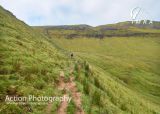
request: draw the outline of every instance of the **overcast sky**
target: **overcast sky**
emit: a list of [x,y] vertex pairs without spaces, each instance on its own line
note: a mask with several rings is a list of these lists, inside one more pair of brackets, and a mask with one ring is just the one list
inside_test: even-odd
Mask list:
[[12,12],[16,17],[30,25],[60,25],[81,24],[86,24],[91,25],[93,26],[106,24],[119,22],[123,21],[127,21],[131,20],[131,18],[130,14],[133,8],[138,7],[142,8],[145,12],[149,15],[148,18],[153,20],[160,21],[160,0],[0,0],[0,5],[4,7],[6,9]]

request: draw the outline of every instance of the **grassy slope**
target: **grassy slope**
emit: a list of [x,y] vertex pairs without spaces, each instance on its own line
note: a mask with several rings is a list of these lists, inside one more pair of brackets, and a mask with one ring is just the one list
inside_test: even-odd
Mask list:
[[[45,112],[45,105],[39,105],[41,106],[33,105],[29,105],[25,106],[19,105],[6,105],[4,102],[5,95],[16,95],[21,96],[34,95],[38,96],[41,95],[50,96],[54,96],[61,95],[61,91],[60,93],[55,86],[56,80],[58,78],[59,70],[68,67],[68,59],[55,48],[54,48],[53,44],[49,43],[46,39],[46,37],[37,32],[30,27],[24,23],[18,20],[9,12],[0,7],[0,95],[1,99],[0,106],[0,113],[7,114],[15,114],[28,113],[30,108],[32,113],[40,114]],[[53,111],[57,108],[56,106],[57,102],[54,102]]]
[[[87,63],[78,63],[75,66],[76,73],[74,71],[79,89],[83,94],[83,106],[86,112],[93,114],[99,114],[100,112],[112,114],[155,114],[160,112],[159,105],[159,59],[158,51],[159,49],[159,39],[155,38],[154,39],[150,38],[146,39],[141,38],[137,39],[118,38],[106,39],[102,40],[94,39],[75,39],[71,40],[61,39],[55,39],[60,46],[66,49],[73,51],[82,58],[88,61],[90,65]],[[0,8],[0,36],[1,40],[0,55],[0,71],[1,75],[0,82],[0,94],[2,98],[7,94],[24,96],[29,94],[42,95],[59,95],[62,93],[58,91],[53,83],[55,83],[60,69],[68,67],[69,62],[67,58],[54,48],[52,44],[46,41],[45,37],[22,22],[18,21],[13,15]],[[1,109],[1,113],[5,114],[22,113],[27,113],[28,108],[32,109],[34,113],[44,113],[44,106],[25,106],[6,105],[2,101],[0,105]],[[55,103],[52,110],[57,108]],[[80,68],[82,72],[78,72]]]
[[[78,38],[80,39],[66,39],[62,38],[58,39],[54,38],[58,44],[64,48],[74,52],[75,55],[80,57],[88,61],[93,68],[93,72],[96,72],[94,76],[88,81],[91,91],[96,91],[101,93],[100,98],[103,99],[101,102],[102,107],[100,106],[104,112],[109,113],[118,114],[122,113],[145,114],[156,113],[160,112],[159,106],[160,98],[160,90],[159,79],[160,73],[158,69],[160,68],[160,63],[159,59],[160,57],[159,53],[160,45],[160,39],[157,37],[149,38],[145,38],[141,37],[135,38],[130,37],[130,38],[124,37],[126,38],[108,38],[100,40],[98,39]],[[94,79],[97,80],[100,85],[96,86]],[[94,93],[90,92],[88,96],[93,97]],[[84,88],[83,85],[80,84],[80,88]],[[84,107],[90,107],[90,103]],[[84,97],[86,102],[87,97]],[[95,100],[95,97],[90,100]],[[101,88],[100,92],[98,88]],[[87,104],[87,102],[84,103]]]

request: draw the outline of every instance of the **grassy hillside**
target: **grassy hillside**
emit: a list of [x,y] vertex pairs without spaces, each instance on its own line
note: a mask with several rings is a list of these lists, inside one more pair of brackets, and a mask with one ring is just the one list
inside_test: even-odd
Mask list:
[[[75,57],[79,57],[82,59],[87,61],[87,63],[77,63],[77,74],[77,83],[79,86],[79,90],[83,93],[84,107],[87,113],[96,114],[102,113],[109,114],[160,114],[160,86],[159,81],[160,71],[159,73],[160,63],[159,59],[160,57],[159,51],[160,47],[160,41],[159,36],[155,36],[149,35],[145,38],[144,36],[128,37],[116,37],[99,39],[83,37],[68,39],[63,35],[57,38],[56,34],[52,34],[52,30],[54,32],[52,28],[48,34],[50,38],[56,42],[60,46],[74,53]],[[145,32],[149,33],[148,29],[132,28],[132,30],[137,31],[141,33]],[[158,33],[159,35],[159,30],[151,29],[150,32]],[[63,33],[64,30],[57,30],[58,33]],[[68,32],[70,34],[71,30]]]
[[[70,62],[67,57],[54,47],[52,43],[47,41],[45,36],[40,33],[38,33],[30,27],[21,21],[17,20],[14,15],[0,7],[0,99],[1,97],[0,104],[0,114],[27,114],[31,113],[38,114],[44,114],[46,105],[17,105],[11,104],[13,105],[6,104],[4,101],[6,95],[13,96],[26,96],[30,95],[41,96],[59,96],[63,93],[56,88],[56,82],[58,78],[60,70],[68,67],[68,65]],[[53,112],[56,110],[59,103],[55,101],[52,108]]]
[[[16,19],[14,15],[0,7],[0,99],[0,114],[43,114],[47,112],[45,107],[49,104],[41,105],[35,105],[29,104],[22,105],[6,104],[4,101],[6,95],[13,96],[25,96],[29,95],[42,96],[62,96],[67,91],[59,90],[58,88],[59,72],[64,70],[65,76],[65,80],[66,82],[70,80],[69,76],[74,75],[76,84],[81,95],[83,109],[86,114],[160,114],[160,86],[159,81],[160,71],[159,73],[160,64],[159,60],[160,56],[158,52],[160,48],[159,31],[158,29],[154,29],[129,28],[123,33],[123,29],[115,31],[117,36],[119,36],[119,33],[125,35],[123,38],[119,37],[114,37],[114,32],[106,33],[112,35],[113,38],[105,38],[107,35],[102,36],[102,32],[95,28],[85,25],[79,25],[68,27],[69,26],[55,27],[36,27],[36,30],[22,22]],[[129,30],[131,29],[131,32],[135,31],[141,33],[150,32],[151,34],[147,35],[147,38],[137,36],[131,37],[132,35],[128,38],[126,34]],[[67,114],[74,114],[76,105],[73,99],[68,106],[66,110]],[[51,109],[51,113],[56,114],[59,106],[61,102],[53,102]],[[74,56],[72,60],[68,58],[68,53],[72,51]],[[68,38],[76,38],[78,34],[79,39],[65,39]],[[65,69],[70,69],[71,66],[75,67],[71,71]],[[76,90],[69,94],[77,94]],[[98,39],[91,39],[90,37],[95,37]]]

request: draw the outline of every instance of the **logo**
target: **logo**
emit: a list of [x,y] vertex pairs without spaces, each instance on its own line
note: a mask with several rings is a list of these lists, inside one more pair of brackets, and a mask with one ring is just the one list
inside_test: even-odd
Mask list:
[[140,7],[136,7],[131,10],[131,14],[132,24],[151,24],[154,22],[151,21],[151,17],[147,11]]
[[20,104],[25,104],[29,103],[30,104],[39,105],[48,104],[48,102],[52,102],[57,101],[61,102],[64,101],[70,102],[72,98],[68,96],[36,96],[32,95],[24,96],[9,96],[7,95],[5,99],[6,104],[17,104],[15,105]]

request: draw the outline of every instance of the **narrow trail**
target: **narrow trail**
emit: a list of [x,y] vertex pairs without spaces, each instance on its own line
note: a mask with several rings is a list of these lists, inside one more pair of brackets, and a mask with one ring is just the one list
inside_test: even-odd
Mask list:
[[[64,90],[64,95],[62,95],[67,97],[70,96],[66,93],[70,92],[71,94],[72,99],[74,102],[76,107],[76,111],[75,114],[85,114],[83,109],[81,105],[82,105],[81,102],[81,94],[82,93],[78,92],[76,85],[76,82],[75,84],[74,79],[75,81],[74,76],[71,76],[68,82],[65,83],[65,78],[64,78],[65,76],[63,70],[62,72],[61,70],[60,75],[58,86],[58,89],[62,91]],[[68,105],[68,101],[64,100],[66,101],[62,101],[59,106],[57,110],[57,114],[67,114],[67,108],[69,104]],[[46,114],[51,114],[52,104],[53,103],[48,103],[47,107],[46,108]]]
[[[63,103],[62,101],[57,111],[57,114],[66,114],[68,103],[67,101],[63,101]],[[64,96],[69,96],[66,94],[64,94]]]
[[[74,102],[76,106],[76,110],[75,114],[84,114],[83,107],[82,109],[81,102],[81,93],[77,91],[77,89],[76,85],[74,81],[75,80],[73,76],[70,77],[69,81],[65,83],[64,78],[64,72],[60,72],[60,77],[59,84],[58,88],[61,90],[65,90],[67,92],[63,95],[68,96],[66,93],[69,92],[71,93],[72,99]],[[57,114],[66,114],[68,103],[67,101],[62,101],[57,111]]]
[[[67,101],[63,101],[63,103],[62,101],[57,111],[57,114],[66,114],[66,110],[68,105],[68,102]],[[58,87],[59,90],[63,90],[65,88],[64,77],[64,72],[61,71],[60,73],[60,77]],[[49,102],[46,108],[46,114],[51,114],[52,105],[53,104]],[[68,95],[64,94],[63,97]]]
[[46,109],[46,114],[50,114],[51,112],[52,107],[52,103],[49,102]]
[[[60,105],[57,111],[57,114],[66,114],[68,103],[67,101],[62,101],[60,104]],[[64,80],[64,76],[65,76],[63,71],[60,72],[60,77],[58,87],[59,90],[65,90],[65,85],[66,87]],[[68,96],[65,92],[64,96]]]
[[77,89],[76,85],[74,81],[74,77],[72,76],[71,75],[70,80],[68,83],[66,83],[67,90],[71,92],[72,98],[76,106],[76,113],[74,114],[84,114],[83,107],[82,109],[81,102],[81,93],[77,91]]

